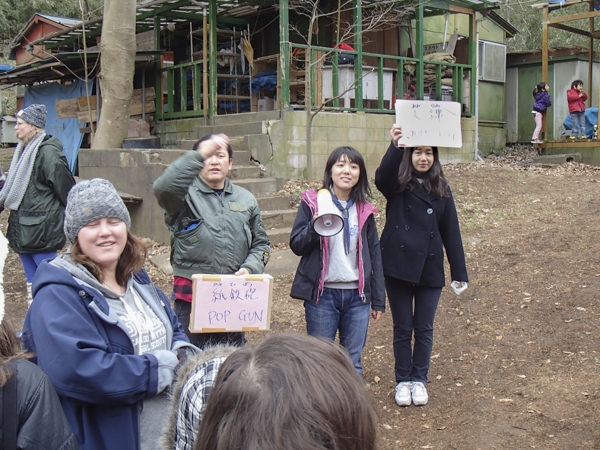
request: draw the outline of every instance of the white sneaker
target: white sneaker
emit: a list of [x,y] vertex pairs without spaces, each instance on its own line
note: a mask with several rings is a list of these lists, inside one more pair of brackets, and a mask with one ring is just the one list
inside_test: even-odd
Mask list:
[[424,385],[424,383],[420,382],[412,382],[411,394],[412,398],[412,403],[417,406],[426,405],[428,401],[428,396],[427,391]]
[[396,403],[400,406],[409,406],[411,403],[411,398],[412,382],[400,382],[396,388],[395,399]]

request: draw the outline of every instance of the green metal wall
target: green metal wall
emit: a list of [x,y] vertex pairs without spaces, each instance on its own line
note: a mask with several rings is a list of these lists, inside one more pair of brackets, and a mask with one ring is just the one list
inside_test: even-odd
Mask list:
[[[535,127],[535,123],[532,115],[533,97],[532,92],[535,86],[542,81],[542,70],[541,66],[525,66],[519,68],[518,75],[518,96],[519,100],[518,105],[518,142],[526,142],[530,141]],[[546,121],[548,125],[547,132],[549,137],[554,135],[554,108],[550,107],[547,111]],[[554,76],[554,66],[550,63],[548,80],[544,80],[550,85],[550,97],[554,100],[554,88],[553,84]]]
[[504,119],[504,83],[492,83],[479,80],[479,91],[478,116],[479,120],[486,121],[502,122]]
[[[479,13],[477,13],[479,39],[499,43],[506,43],[505,31],[494,22],[485,18]],[[439,43],[443,38],[443,33],[445,25],[445,20],[444,16],[435,16],[431,17],[427,17],[424,23],[424,44]],[[469,16],[465,14],[452,14],[448,19],[447,39],[451,35],[456,33],[462,36],[469,36]],[[413,27],[415,25],[413,20]]]

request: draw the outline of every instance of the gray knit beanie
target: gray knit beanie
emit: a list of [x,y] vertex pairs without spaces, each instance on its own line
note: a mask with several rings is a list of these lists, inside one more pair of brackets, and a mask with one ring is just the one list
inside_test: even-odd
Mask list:
[[17,113],[17,116],[26,122],[38,128],[43,129],[46,123],[47,109],[45,105],[41,104],[33,104],[22,110]]
[[67,205],[65,210],[64,231],[66,236],[72,244],[74,244],[78,234],[82,227],[91,222],[103,218],[117,218],[122,220],[126,225],[128,231],[131,225],[129,213],[124,203],[114,187],[110,182],[104,179],[94,178],[94,179],[81,181],[71,188],[67,200]]

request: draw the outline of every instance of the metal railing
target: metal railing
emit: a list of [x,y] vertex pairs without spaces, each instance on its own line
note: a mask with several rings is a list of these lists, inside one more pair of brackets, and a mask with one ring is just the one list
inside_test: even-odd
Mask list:
[[[394,113],[394,99],[404,98],[422,100],[427,98],[438,101],[449,100],[463,103],[462,116],[472,116],[474,112],[473,79],[475,72],[470,65],[438,61],[343,50],[317,46],[311,46],[311,57],[306,61],[308,46],[300,44],[290,44],[291,59],[290,70],[296,76],[292,79],[282,79],[281,91],[287,91],[291,109],[305,109],[308,100],[312,109],[320,108],[329,111],[362,111],[370,113]],[[157,80],[156,115],[158,120],[196,117],[205,116],[202,106],[202,60],[160,68]],[[410,82],[404,67],[411,64],[415,65],[415,76],[425,76],[425,70],[435,71],[435,81],[426,83],[424,90],[421,94]],[[376,62],[372,66],[366,66],[361,63],[345,63],[342,57],[347,55]],[[310,90],[308,89],[305,69],[310,66]],[[442,80],[447,78],[451,68],[451,84],[444,84]],[[305,93],[309,90],[311,94],[309,100]],[[209,81],[208,86],[217,85]],[[466,88],[463,80],[468,80]],[[280,64],[277,57],[275,64]],[[445,93],[442,86],[447,86]],[[304,98],[300,100],[303,90]]]

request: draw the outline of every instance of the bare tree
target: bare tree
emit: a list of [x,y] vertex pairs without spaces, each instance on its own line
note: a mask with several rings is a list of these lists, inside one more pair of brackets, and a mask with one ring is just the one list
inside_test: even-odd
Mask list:
[[102,108],[98,124],[97,132],[91,148],[120,148],[128,133],[130,110],[130,104],[133,93],[133,81],[135,66],[136,44],[136,0],[104,0],[104,16],[100,49],[101,53],[101,71],[99,76],[102,95]]
[[326,59],[333,57],[337,57],[339,50],[335,48],[313,59],[313,36],[316,32],[320,23],[327,22],[335,26],[336,39],[337,43],[346,42],[352,42],[359,34],[383,30],[404,24],[415,10],[416,2],[387,0],[371,2],[363,2],[363,13],[361,27],[357,29],[352,22],[344,21],[343,17],[348,16],[352,17],[355,6],[355,0],[337,0],[337,7],[331,8],[331,3],[320,0],[290,0],[290,7],[299,15],[308,19],[308,27],[303,29],[294,24],[290,24],[290,28],[303,38],[307,47],[305,54],[305,87],[306,135],[307,178],[312,177],[312,126],[315,116],[329,104],[342,97],[349,91],[355,89],[356,85],[369,73],[367,72],[335,97],[325,102],[316,102],[320,105],[313,108],[312,101],[312,69],[323,64]]

